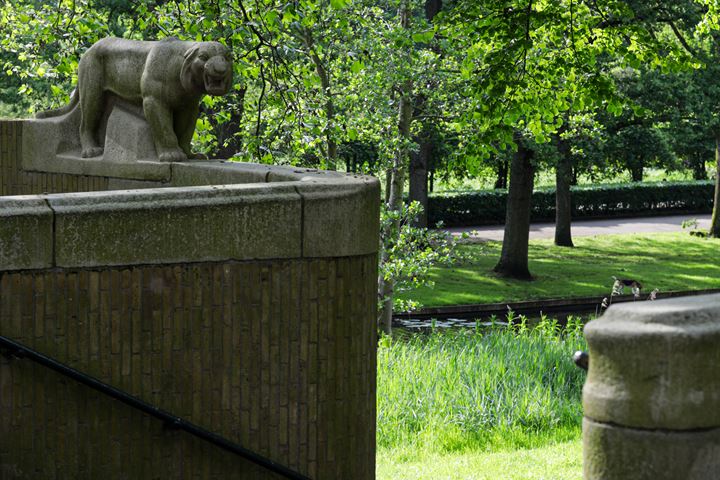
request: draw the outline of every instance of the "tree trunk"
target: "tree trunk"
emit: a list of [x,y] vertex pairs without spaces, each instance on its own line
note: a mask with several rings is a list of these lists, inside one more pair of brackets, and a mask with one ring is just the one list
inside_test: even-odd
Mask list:
[[494,186],[495,189],[506,189],[507,187],[508,164],[508,160],[503,160],[498,164],[496,180]]
[[419,151],[411,155],[409,181],[409,200],[418,202],[423,206],[423,211],[414,223],[415,227],[427,227],[428,188],[428,168],[429,162],[433,149],[433,143],[427,139],[428,135],[419,140]]
[[327,123],[325,128],[326,144],[326,168],[332,170],[337,170],[337,144],[335,140],[333,131],[334,125],[335,110],[332,95],[329,75],[325,66],[314,48],[314,40],[312,33],[309,29],[305,29],[303,39],[308,50],[318,76],[321,82],[322,93],[325,99],[325,103],[324,107]]
[[[428,193],[429,169],[430,161],[434,146],[430,129],[433,128],[429,120],[424,120],[423,129],[423,133],[417,141],[419,144],[419,152],[411,155],[409,175],[409,200],[419,202],[422,207],[422,212],[414,222],[413,226],[423,228],[427,227]],[[431,23],[442,8],[442,0],[425,0],[425,7],[426,19]],[[415,107],[421,114],[428,107],[426,95],[421,94],[416,98]]]
[[437,14],[441,11],[442,7],[442,0],[425,0],[425,12],[427,21],[432,21]]
[[705,160],[702,155],[698,155],[691,158],[691,164],[693,175],[694,180],[707,180],[707,172],[705,166]]
[[560,156],[556,169],[556,223],[554,243],[559,246],[573,247],[571,231],[571,224],[572,210],[570,186],[572,175],[572,161],[569,144],[566,140],[561,137],[562,129],[558,134],[558,149]]
[[507,201],[506,219],[503,242],[500,260],[493,270],[501,276],[524,280],[532,280],[528,267],[528,249],[530,222],[531,202],[534,180],[534,169],[532,161],[533,152],[525,147],[520,139],[518,141],[518,150],[512,159],[510,171],[510,182]]
[[[412,120],[413,104],[411,96],[412,83],[409,79],[403,86],[403,93],[400,99],[399,108],[399,119],[398,124],[400,136],[405,140],[402,147],[398,149],[390,172],[391,178],[388,205],[389,210],[397,212],[401,211],[403,201],[402,197],[405,178],[405,170],[409,153],[405,145],[410,138],[410,128]],[[394,280],[381,277],[379,279],[379,295],[381,299],[381,308],[379,322],[381,329],[387,334],[392,334],[392,317],[394,290]],[[397,219],[390,224],[382,234],[384,245],[390,245],[397,241],[400,233],[400,220],[398,215]],[[383,248],[381,255],[381,263],[388,261],[387,248]]]
[[717,132],[715,136],[716,147],[715,151],[716,169],[715,184],[714,199],[712,217],[709,233],[710,237],[720,238],[720,132]]
[[218,144],[217,152],[213,158],[228,159],[240,151],[241,142],[235,135],[238,133],[240,124],[244,113],[244,101],[246,88],[242,88],[234,97],[236,107],[231,109],[231,116],[229,121],[216,127],[216,133]]
[[[400,139],[400,147],[397,151],[391,169],[388,173],[391,177],[388,204],[388,209],[395,212],[400,212],[402,208],[402,196],[405,178],[405,170],[409,154],[408,145],[411,139],[410,135],[411,125],[413,118],[412,79],[408,78],[400,86],[400,98],[398,110],[398,127]],[[393,279],[386,279],[381,275],[378,282],[378,291],[381,304],[378,321],[380,328],[388,335],[392,333],[392,317],[394,290],[395,285]],[[388,246],[397,241],[400,233],[400,219],[398,214],[395,221],[387,225],[381,234],[384,247],[381,250],[380,261],[381,265],[388,260]],[[410,29],[410,0],[403,0],[400,6],[399,14],[401,27],[405,29]]]
[[639,164],[634,164],[629,167],[629,168],[631,175],[631,181],[634,182],[642,182],[643,178],[643,167],[642,163],[637,163]]

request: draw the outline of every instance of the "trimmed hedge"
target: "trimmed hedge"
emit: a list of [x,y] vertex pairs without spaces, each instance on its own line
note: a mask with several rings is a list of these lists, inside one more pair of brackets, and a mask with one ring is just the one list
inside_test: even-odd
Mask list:
[[[695,181],[691,182],[667,182],[586,186],[571,187],[573,211],[572,218],[601,217],[611,217],[681,213],[705,213],[712,212],[714,188],[714,181]],[[498,224],[504,224],[507,190],[488,190],[482,191],[434,193],[429,197],[428,214],[428,225],[435,225],[441,220],[446,227]],[[555,189],[538,189],[533,193],[531,217],[533,221],[555,221]]]

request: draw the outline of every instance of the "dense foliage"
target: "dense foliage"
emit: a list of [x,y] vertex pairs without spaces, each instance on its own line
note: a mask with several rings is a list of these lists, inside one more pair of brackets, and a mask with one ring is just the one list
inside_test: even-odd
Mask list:
[[[571,188],[572,194],[572,218],[603,217],[683,213],[707,213],[712,212],[714,184],[710,181],[698,181],[696,182],[665,182],[575,186]],[[485,190],[481,191],[439,193],[431,195],[429,201],[429,221],[431,225],[440,222],[449,227],[497,224],[503,224],[505,217],[507,192],[503,190]],[[555,217],[555,190],[552,188],[536,189],[533,193],[531,218],[535,221],[552,221]]]
[[[623,105],[642,101],[642,89],[624,88],[623,68],[634,70],[646,65],[674,72],[690,65],[703,65],[704,58],[694,58],[683,45],[695,41],[694,30],[712,32],[715,10],[701,2],[684,1],[676,6],[633,1],[587,2],[572,0],[529,1],[497,0],[444,2],[429,0],[300,0],[289,3],[263,0],[251,3],[240,0],[210,0],[133,2],[128,0],[7,0],[0,4],[1,100],[3,112],[20,115],[64,103],[75,81],[79,55],[98,38],[111,35],[135,39],[158,39],[173,35],[183,39],[220,40],[234,50],[237,86],[230,97],[206,100],[195,141],[197,148],[265,162],[285,162],[335,167],[339,161],[356,164],[359,151],[364,158],[360,166],[375,171],[388,165],[404,140],[398,135],[397,108],[406,86],[414,104],[412,135],[434,134],[435,152],[445,156],[432,162],[460,175],[477,173],[486,165],[493,165],[515,144],[517,131],[539,145],[551,140],[562,124],[582,125],[567,135],[586,136],[587,121],[598,112],[623,113]],[[612,118],[601,118],[601,130],[613,130]],[[629,147],[634,137],[623,140],[624,133],[615,137]],[[577,148],[578,159],[590,150]],[[677,39],[672,31],[685,32]]]

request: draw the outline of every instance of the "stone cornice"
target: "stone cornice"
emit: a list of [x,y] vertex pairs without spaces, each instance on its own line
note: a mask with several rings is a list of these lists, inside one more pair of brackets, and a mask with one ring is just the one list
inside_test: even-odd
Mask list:
[[[23,167],[35,171],[109,177],[115,179],[117,186],[137,184],[140,179],[147,188],[98,192],[0,197],[0,271],[61,267],[66,268],[215,261],[356,256],[376,253],[378,248],[379,182],[373,177],[325,171],[224,161],[205,161],[176,163],[140,162],[123,164],[72,157],[30,158],[23,152]],[[126,166],[145,164],[163,174],[148,179]],[[24,143],[27,124],[23,128]]]

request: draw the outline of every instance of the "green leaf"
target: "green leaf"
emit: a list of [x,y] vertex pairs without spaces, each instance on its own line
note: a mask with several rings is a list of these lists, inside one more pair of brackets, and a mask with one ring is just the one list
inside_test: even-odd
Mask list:
[[413,41],[414,41],[418,43],[426,43],[433,39],[435,32],[432,30],[431,30],[424,32],[414,33],[412,36]]
[[289,24],[294,21],[297,17],[291,12],[288,10],[284,10],[283,15],[282,22],[285,24]]
[[352,63],[351,67],[351,71],[356,74],[363,70],[366,66],[362,63],[364,62],[358,61],[357,60]]
[[336,9],[342,9],[348,5],[349,1],[350,0],[330,0],[331,6]]
[[618,102],[613,100],[608,103],[607,107],[607,111],[615,116],[619,116],[622,112],[622,105]]
[[266,16],[266,19],[267,23],[271,24],[275,24],[276,23],[279,16],[279,14],[275,11],[269,11]]

